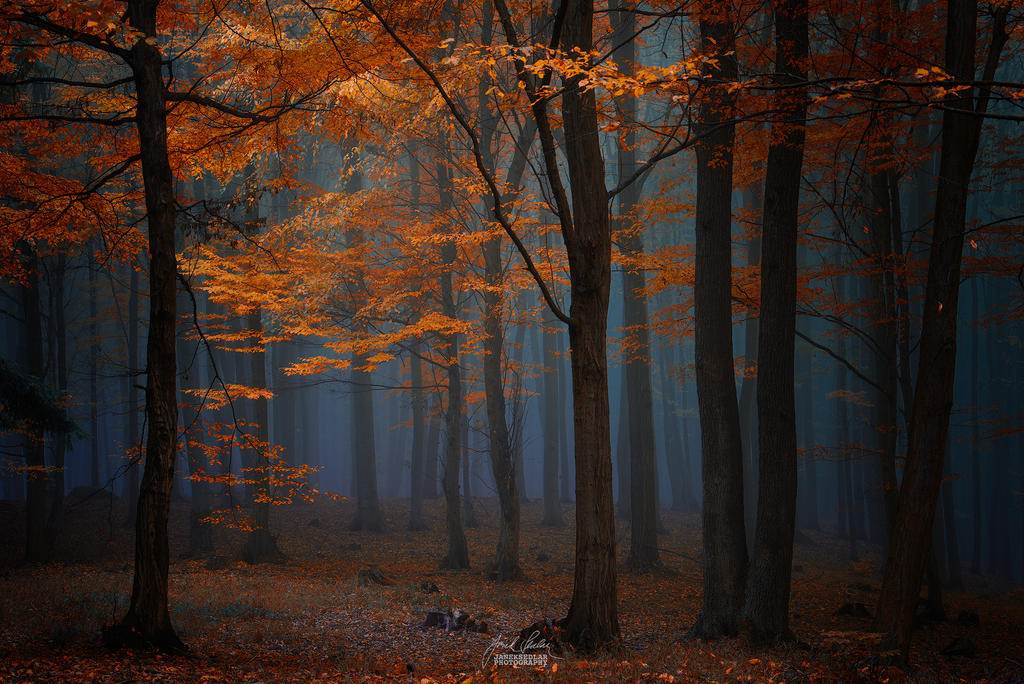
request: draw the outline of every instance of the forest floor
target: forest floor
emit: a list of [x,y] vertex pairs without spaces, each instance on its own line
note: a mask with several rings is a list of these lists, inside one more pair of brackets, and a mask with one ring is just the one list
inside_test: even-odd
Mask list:
[[[468,530],[473,570],[438,571],[438,560],[446,549],[441,502],[427,502],[428,532],[406,531],[408,501],[387,501],[388,534],[348,531],[355,505],[347,501],[276,507],[273,522],[286,563],[249,566],[241,560],[242,532],[223,527],[214,532],[220,556],[196,559],[187,555],[187,503],[176,502],[172,510],[170,609],[173,623],[190,650],[183,656],[105,650],[99,631],[124,613],[131,587],[131,530],[124,527],[125,506],[95,499],[70,502],[52,565],[20,567],[24,519],[22,504],[0,503],[0,681],[211,681],[331,681],[480,682],[484,681],[869,682],[1024,681],[1024,590],[973,577],[971,593],[947,592],[948,621],[924,623],[917,631],[908,672],[891,665],[877,652],[870,618],[835,614],[845,604],[863,603],[871,612],[879,583],[876,555],[861,547],[859,561],[850,562],[848,543],[812,530],[795,550],[792,627],[803,644],[755,651],[739,638],[706,643],[684,639],[699,610],[701,593],[699,517],[663,511],[662,570],[641,575],[619,572],[620,646],[584,657],[570,653],[548,658],[544,666],[494,665],[488,649],[499,635],[506,642],[537,619],[563,617],[572,589],[573,528],[540,527],[541,504],[525,505],[520,549],[525,579],[507,584],[494,583],[485,572],[497,539],[496,505],[490,500],[477,501],[478,526]],[[440,608],[460,609],[489,624],[488,634],[421,627],[427,612]],[[958,636],[968,639],[977,649],[975,656],[942,656],[939,652]],[[358,571],[376,566],[393,584],[358,586]],[[628,527],[619,521],[619,557],[628,549]],[[956,622],[962,609],[978,614],[976,627]],[[423,583],[437,585],[438,593],[424,593]],[[569,524],[573,507],[563,506]]]

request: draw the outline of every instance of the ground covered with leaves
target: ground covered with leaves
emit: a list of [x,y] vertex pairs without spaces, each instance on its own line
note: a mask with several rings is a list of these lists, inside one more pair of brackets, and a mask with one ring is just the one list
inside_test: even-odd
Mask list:
[[[552,653],[543,665],[495,664],[492,655],[510,652],[504,645],[532,622],[563,617],[571,591],[573,541],[571,507],[566,507],[566,527],[542,527],[540,504],[525,506],[521,548],[525,578],[508,584],[494,583],[486,570],[498,536],[496,506],[487,500],[476,503],[480,525],[468,530],[473,570],[439,571],[438,560],[446,550],[441,503],[428,503],[429,532],[406,532],[408,502],[386,502],[390,532],[383,534],[348,531],[355,507],[348,501],[286,506],[274,510],[275,533],[288,561],[273,565],[249,565],[241,560],[242,532],[216,529],[217,554],[196,559],[187,554],[187,503],[176,502],[172,511],[171,616],[189,651],[184,655],[105,650],[99,631],[124,613],[131,586],[131,530],[125,527],[123,504],[95,497],[70,501],[53,565],[19,566],[25,513],[18,504],[0,502],[0,681],[213,681],[410,681],[414,682],[547,681],[756,681],[760,682],[853,681],[1024,681],[1024,591],[971,576],[970,593],[947,593],[948,622],[926,621],[917,629],[911,669],[902,670],[877,651],[869,615],[878,590],[880,570],[869,549],[858,549],[859,561],[850,563],[848,544],[825,533],[807,532],[796,549],[792,610],[799,645],[757,651],[738,638],[705,643],[684,638],[701,604],[699,517],[663,511],[662,569],[638,576],[622,567],[618,591],[622,643],[596,654]],[[487,632],[421,626],[431,611],[467,612],[477,625],[487,622]],[[941,655],[958,638],[973,645],[974,655]],[[619,523],[620,558],[625,555],[629,532]]]

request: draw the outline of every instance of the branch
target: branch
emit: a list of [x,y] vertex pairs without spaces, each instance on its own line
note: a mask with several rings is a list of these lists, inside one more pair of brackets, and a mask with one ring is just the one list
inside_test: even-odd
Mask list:
[[375,17],[385,31],[430,80],[461,128],[465,131],[471,143],[475,162],[478,171],[484,179],[492,196],[493,202],[492,212],[523,258],[527,268],[537,283],[544,299],[549,308],[558,319],[567,324],[571,321],[558,305],[535,265],[528,251],[505,214],[502,199],[493,175],[484,162],[480,143],[474,129],[462,113],[437,76],[421,58],[398,36],[394,30],[377,11],[370,0],[360,0],[361,4]]
[[846,359],[835,353],[830,347],[821,344],[813,340],[805,334],[797,330],[796,335],[812,346],[826,353],[844,366],[865,383],[875,388],[885,397],[888,393],[886,390],[866,376]]

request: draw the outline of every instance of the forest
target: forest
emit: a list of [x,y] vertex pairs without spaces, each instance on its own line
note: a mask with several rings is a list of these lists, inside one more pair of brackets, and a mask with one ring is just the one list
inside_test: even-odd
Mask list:
[[1024,681],[1024,201],[1024,6],[1017,0],[644,0],[59,0],[0,0],[0,681],[891,681]]

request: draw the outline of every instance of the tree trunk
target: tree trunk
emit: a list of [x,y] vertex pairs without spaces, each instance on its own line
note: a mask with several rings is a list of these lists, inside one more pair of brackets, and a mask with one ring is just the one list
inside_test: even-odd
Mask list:
[[425,421],[424,417],[426,400],[423,388],[422,360],[419,355],[420,351],[419,341],[414,341],[410,348],[410,365],[413,429],[411,459],[409,529],[415,531],[424,530],[426,526],[423,520],[423,514],[425,455],[424,435]]
[[88,265],[89,293],[89,335],[90,339],[89,362],[89,396],[90,418],[90,485],[95,488],[100,487],[101,478],[100,467],[100,447],[98,405],[98,371],[99,345],[98,330],[98,291],[96,270],[97,266],[93,261],[93,257],[90,252]]
[[[704,581],[703,605],[691,634],[707,639],[737,634],[743,603],[748,561],[744,522],[742,450],[734,371],[731,300],[731,207],[733,154],[735,126],[731,118],[736,97],[723,86],[711,86],[699,108],[699,128],[704,138],[696,145],[697,169],[696,246],[694,297],[695,333],[695,370],[699,410],[702,452]],[[736,80],[737,70],[733,48],[735,36],[731,19],[700,19],[701,45],[718,60],[706,66],[706,75],[725,84]]]
[[[256,428],[255,445],[247,444],[242,445],[251,453],[253,470],[246,474],[246,479],[254,480],[253,485],[252,507],[254,526],[247,539],[243,551],[243,556],[248,563],[273,562],[282,560],[283,556],[270,532],[270,521],[271,499],[273,495],[270,472],[272,467],[266,452],[269,445],[269,414],[267,398],[254,399],[253,415]],[[250,354],[250,373],[252,388],[266,389],[266,352],[261,340],[263,328],[261,311],[258,307],[247,315],[247,326],[256,338],[254,344],[260,345],[260,349]]]
[[[912,408],[907,458],[883,582],[879,597],[875,628],[885,633],[887,646],[900,649],[905,660],[909,653],[914,614],[927,557],[942,474],[952,402],[956,355],[956,321],[968,190],[978,146],[982,117],[988,102],[983,93],[976,106],[972,88],[968,86],[947,95],[943,117],[941,150],[920,343],[919,369]],[[947,4],[946,70],[960,83],[973,82],[978,9],[976,0],[950,0]],[[981,81],[991,81],[1007,38],[1005,32],[1006,6],[996,10],[991,46]]]
[[440,437],[440,418],[438,414],[439,409],[436,400],[429,410],[426,446],[426,452],[424,462],[424,477],[423,481],[424,493],[424,498],[433,500],[439,498],[438,485],[438,469]]
[[357,509],[355,517],[350,525],[350,529],[380,532],[384,530],[384,521],[379,502],[375,437],[375,425],[372,382],[372,372],[365,368],[366,361],[364,356],[357,353],[352,357],[352,370],[350,375],[352,408],[350,429],[352,441],[352,452],[355,459]]
[[504,303],[499,242],[493,239],[483,245],[487,280],[490,287],[484,292],[484,343],[483,370],[488,421],[490,459],[499,501],[500,529],[494,564],[494,573],[499,581],[508,581],[521,575],[518,559],[520,518],[520,510],[510,436],[507,424],[502,366],[502,355],[504,347],[504,331],[502,317]]
[[[441,567],[448,569],[468,569],[470,565],[467,544],[464,532],[459,486],[459,471],[461,451],[461,423],[464,410],[460,362],[460,342],[458,333],[444,335],[444,354],[447,367],[448,401],[445,414],[446,446],[442,483],[446,508],[446,522],[449,544],[447,553],[441,562]],[[454,292],[452,272],[457,258],[457,248],[453,241],[445,241],[440,248],[444,270],[440,278],[441,299],[444,314],[456,320],[459,315]],[[439,159],[437,167],[441,211],[448,211],[452,206],[451,170],[444,160]]]
[[[970,570],[975,575],[981,574],[982,536],[982,508],[983,490],[982,486],[980,426],[981,414],[978,389],[981,382],[981,367],[980,336],[978,324],[971,326],[970,339],[972,355],[970,382],[971,428],[970,444],[972,504],[972,544]],[[979,292],[981,285],[979,278],[973,278],[971,284],[971,310],[976,317],[980,311]]]
[[462,457],[461,462],[463,518],[465,527],[470,528],[477,526],[476,516],[472,501],[472,449],[470,443],[469,416],[464,409],[460,422],[462,432],[461,441],[461,447]]
[[[46,485],[44,432],[41,425],[29,425],[24,448],[26,467],[26,541],[25,561],[31,563],[45,562],[48,558],[48,548],[46,540]],[[39,278],[39,260],[33,247],[26,241],[20,241],[19,246],[22,264],[26,274],[26,283],[22,290],[25,327],[26,359],[27,372],[42,385],[45,370]]]
[[621,369],[620,378],[618,416],[618,421],[616,437],[616,448],[615,471],[618,478],[617,497],[617,510],[616,517],[621,520],[629,520],[632,512],[631,500],[632,490],[630,485],[629,420],[629,403],[628,386],[624,364]]
[[564,524],[559,499],[558,481],[559,459],[559,421],[562,404],[560,395],[555,353],[557,341],[556,332],[550,327],[557,323],[548,315],[541,333],[544,359],[542,383],[543,391],[541,399],[543,443],[543,488],[544,510],[542,525],[560,527]]
[[798,388],[797,408],[798,428],[801,424],[804,428],[798,431],[798,441],[800,448],[804,449],[802,475],[798,482],[798,523],[807,529],[821,530],[818,512],[818,485],[816,456],[811,451],[815,443],[814,422],[813,369],[813,350],[809,345],[805,345],[797,357],[799,383]]
[[184,649],[171,624],[167,606],[168,572],[168,538],[167,527],[177,435],[175,328],[176,322],[176,257],[174,249],[175,218],[173,180],[168,160],[165,91],[162,79],[162,56],[158,47],[146,40],[156,37],[156,2],[152,0],[130,0],[127,10],[131,26],[142,34],[130,51],[137,98],[136,122],[138,130],[149,232],[150,273],[150,318],[147,351],[147,374],[146,397],[147,425],[146,457],[138,503],[133,588],[128,612],[119,625],[105,632],[105,640],[110,644],[156,647],[167,650]]
[[808,53],[808,0],[779,0],[774,3],[776,40],[776,71],[780,85],[789,89],[777,91],[774,100],[784,119],[772,123],[766,171],[762,243],[757,393],[759,460],[758,503],[754,550],[747,589],[745,615],[755,644],[793,640],[789,625],[789,604],[797,493],[797,449],[794,383],[795,329],[799,200],[808,95],[801,83],[806,80],[806,61]]
[[127,371],[125,385],[125,400],[127,404],[127,418],[124,440],[128,458],[125,487],[128,506],[128,515],[124,525],[129,526],[135,523],[134,515],[138,506],[140,464],[143,458],[138,421],[139,411],[136,388],[139,381],[138,340],[139,324],[138,320],[139,306],[139,276],[135,263],[130,264],[127,341]]
[[[214,545],[211,525],[203,522],[211,513],[209,484],[200,478],[211,474],[207,472],[209,466],[203,447],[204,430],[202,425],[199,399],[191,393],[182,392],[180,398],[182,407],[183,435],[191,494],[189,522],[189,549],[193,557],[213,553]],[[201,361],[207,350],[201,348],[191,354],[185,338],[192,326],[193,315],[198,315],[191,300],[182,286],[179,290],[179,310],[187,315],[188,323],[177,337],[177,357],[189,363],[182,368],[181,383],[185,389],[201,391],[204,387]]]
[[[639,179],[619,193],[616,222],[620,250],[627,260],[627,266],[623,270],[624,362],[625,384],[629,396],[627,401],[631,540],[627,564],[634,572],[644,572],[659,564],[657,529],[656,439],[653,423],[653,404],[650,374],[650,335],[648,323],[643,237],[632,224],[636,220],[635,211],[641,195],[641,185]],[[610,18],[613,29],[614,57],[624,74],[632,76],[635,58],[636,16],[621,0],[609,0]],[[624,181],[636,172],[637,127],[628,124],[617,150],[619,182]],[[617,100],[622,116],[628,123],[637,120],[637,97],[631,94]]]
[[573,503],[574,475],[572,468],[572,463],[569,434],[572,423],[571,417],[574,413],[572,401],[571,380],[567,368],[564,337],[559,334],[558,341],[559,354],[556,363],[559,392],[562,403],[558,413],[559,459],[559,481],[560,501],[564,503]]
[[[744,522],[748,553],[752,553],[756,526],[758,454],[757,431],[757,405],[756,401],[759,313],[756,307],[748,306],[746,312],[746,321],[744,327],[744,373],[740,384],[739,401],[740,439],[743,455]],[[747,244],[747,266],[758,268],[761,260],[761,236],[759,231]],[[746,203],[748,210],[759,215],[763,210],[763,192],[758,192]]]
[[[51,344],[56,372],[56,388],[59,396],[66,396],[68,387],[67,348],[67,331],[64,306],[64,283],[66,272],[66,257],[62,254],[57,256],[54,264],[51,303],[52,337]],[[55,434],[53,470],[51,474],[51,497],[46,528],[48,554],[52,552],[63,516],[64,499],[66,484],[65,462],[68,443],[70,436],[66,432],[60,431]]]

